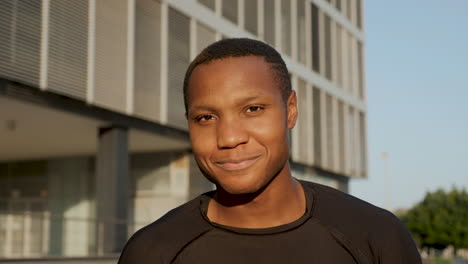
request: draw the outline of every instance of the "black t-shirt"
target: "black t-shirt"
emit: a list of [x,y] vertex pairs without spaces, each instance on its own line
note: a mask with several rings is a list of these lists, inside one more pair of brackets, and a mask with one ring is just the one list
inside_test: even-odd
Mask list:
[[238,228],[220,225],[212,222],[206,216],[208,203],[214,192],[204,194],[170,212],[155,222],[139,231],[129,240],[119,261],[120,264],[140,263],[309,263],[421,263],[418,251],[407,231],[398,219],[390,213],[337,190],[317,184],[301,181],[306,196],[307,210],[302,217],[291,223],[271,228],[255,229]]

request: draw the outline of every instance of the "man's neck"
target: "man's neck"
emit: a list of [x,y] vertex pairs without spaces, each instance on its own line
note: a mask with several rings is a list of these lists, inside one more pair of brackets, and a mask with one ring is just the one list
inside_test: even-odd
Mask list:
[[288,165],[262,190],[255,194],[239,195],[234,195],[218,190],[214,198],[209,203],[207,215],[212,222],[228,226],[243,228],[265,228],[277,226],[292,222],[300,218],[306,212],[306,201],[303,189],[300,183],[292,177]]

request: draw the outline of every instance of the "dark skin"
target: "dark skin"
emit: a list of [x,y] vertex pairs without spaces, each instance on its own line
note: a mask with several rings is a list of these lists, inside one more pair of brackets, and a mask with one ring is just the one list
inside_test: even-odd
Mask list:
[[302,187],[290,174],[287,132],[294,127],[297,117],[297,101],[295,93],[291,93],[285,102],[270,64],[258,56],[241,57],[220,59],[196,67],[189,81],[187,114],[190,136],[194,154],[200,169],[209,180],[216,184],[217,190],[214,198],[209,203],[207,215],[212,222],[229,226],[245,228],[265,228],[290,223],[301,217],[305,213],[306,203]]

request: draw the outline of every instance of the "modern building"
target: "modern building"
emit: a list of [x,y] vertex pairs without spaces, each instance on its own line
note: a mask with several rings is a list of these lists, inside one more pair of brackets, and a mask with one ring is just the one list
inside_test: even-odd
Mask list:
[[299,98],[299,121],[291,136],[291,160],[294,176],[313,181],[347,191],[349,179],[366,177],[366,103],[364,53],[363,0],[59,0],[1,0],[0,8],[0,259],[17,258],[117,256],[128,237],[137,229],[153,221],[172,208],[213,187],[199,172],[190,150],[182,93],[183,76],[190,61],[208,44],[223,38],[246,37],[263,40],[274,46],[282,53],[290,71],[294,88]]

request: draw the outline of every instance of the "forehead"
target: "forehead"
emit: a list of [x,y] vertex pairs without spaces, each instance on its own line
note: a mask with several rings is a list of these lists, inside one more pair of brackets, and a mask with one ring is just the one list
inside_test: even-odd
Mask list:
[[247,56],[243,57],[231,57],[210,61],[209,63],[198,65],[192,73],[188,86],[188,102],[189,106],[195,100],[210,97],[237,96],[243,95],[248,96],[252,96],[252,94],[280,94],[279,84],[270,63],[266,62],[264,58],[259,56]]

